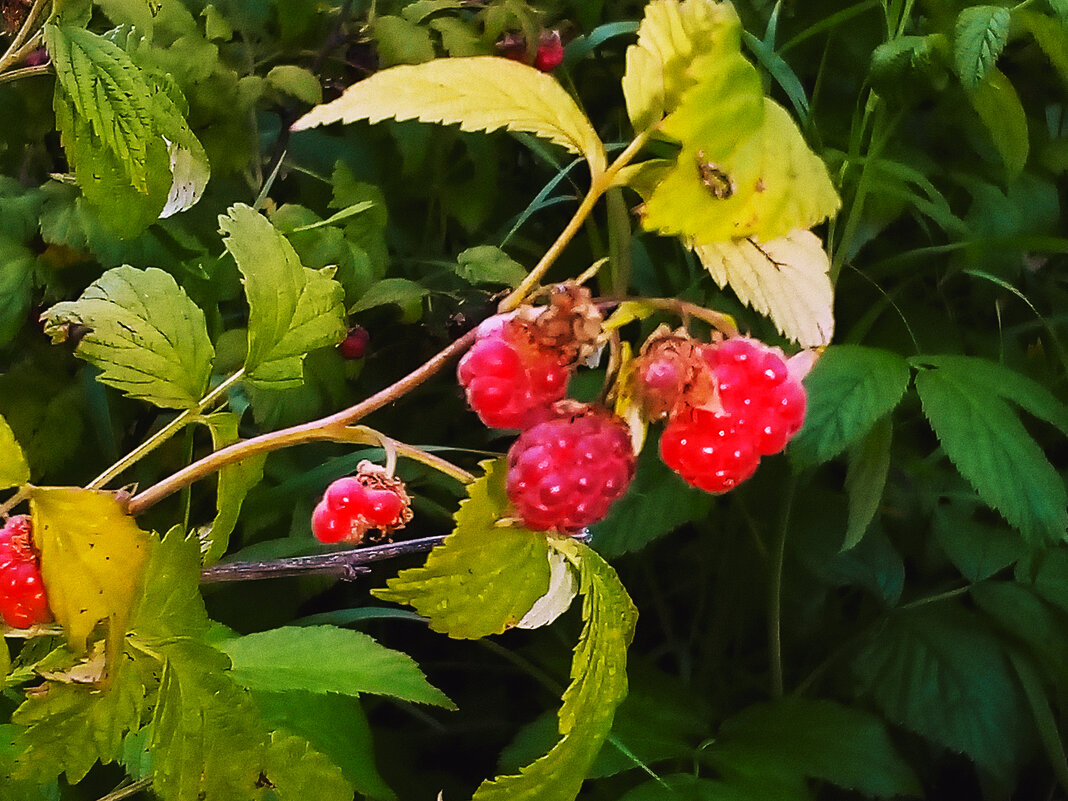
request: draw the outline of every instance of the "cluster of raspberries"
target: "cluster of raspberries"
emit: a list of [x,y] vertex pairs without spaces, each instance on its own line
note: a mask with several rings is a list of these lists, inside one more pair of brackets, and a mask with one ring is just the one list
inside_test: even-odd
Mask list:
[[697,342],[684,335],[668,335],[651,338],[637,359],[633,373],[633,389],[649,419],[667,419],[660,441],[660,454],[663,461],[689,483],[711,493],[725,493],[753,475],[762,456],[780,452],[803,425],[807,398],[801,382],[801,366],[788,361],[780,350],[749,337],[735,337],[709,344]]

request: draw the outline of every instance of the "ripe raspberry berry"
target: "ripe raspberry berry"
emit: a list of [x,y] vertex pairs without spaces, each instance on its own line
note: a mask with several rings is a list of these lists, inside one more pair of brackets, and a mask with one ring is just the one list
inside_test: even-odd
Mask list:
[[338,349],[341,355],[346,359],[354,360],[362,358],[365,354],[370,340],[370,336],[367,330],[361,326],[356,325],[350,328],[344,340],[338,345]]
[[624,495],[635,470],[635,461],[628,430],[623,422],[604,409],[564,403],[559,410],[563,415],[540,423],[524,431],[510,449],[508,457],[507,493],[524,525],[535,530],[554,530],[565,533],[574,533],[606,517],[611,504]]
[[692,485],[708,492],[717,494],[727,492],[753,475],[759,463],[760,457],[752,431],[737,417],[728,413],[704,408],[694,408],[674,416],[664,428],[660,442],[660,454],[664,463]]
[[316,506],[312,516],[312,530],[316,538],[325,543],[349,542],[358,544],[364,540],[371,529],[379,529],[385,537],[411,520],[410,499],[401,480],[385,475],[384,470],[364,461],[359,465],[357,475],[337,479],[327,489],[322,500]]
[[526,340],[523,330],[510,321],[492,317],[479,328],[479,339],[460,361],[457,378],[466,391],[468,401],[485,425],[496,428],[523,428],[547,416],[550,405],[564,396],[571,371],[550,354],[546,354]]
[[37,557],[32,548],[30,519],[25,516],[10,517],[0,532],[0,616],[6,624],[15,628],[26,628],[36,623],[49,622],[51,618]]
[[535,59],[534,65],[539,71],[550,72],[560,65],[564,59],[564,48],[561,41],[560,32],[555,30],[541,32]]

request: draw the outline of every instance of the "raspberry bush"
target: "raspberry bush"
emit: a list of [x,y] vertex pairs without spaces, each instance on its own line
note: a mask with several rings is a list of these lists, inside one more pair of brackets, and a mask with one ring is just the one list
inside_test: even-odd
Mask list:
[[1059,648],[1068,611],[1064,290],[1065,13],[1061,3],[786,3],[671,0],[543,3],[539,0],[216,3],[12,0],[0,9],[0,635],[0,801],[268,801],[441,798],[636,801],[652,799],[1055,798],[1068,792],[1062,726],[1068,689]]

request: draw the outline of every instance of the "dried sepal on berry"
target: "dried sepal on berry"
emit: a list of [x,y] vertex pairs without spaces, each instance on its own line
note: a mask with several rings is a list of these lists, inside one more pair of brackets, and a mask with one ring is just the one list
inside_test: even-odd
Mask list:
[[524,306],[518,310],[515,318],[518,325],[526,330],[534,347],[559,360],[561,364],[571,365],[585,360],[599,348],[604,317],[593,301],[590,291],[586,288],[572,283],[555,285],[549,292],[547,305],[542,307]]
[[[317,539],[325,543],[345,543],[356,544],[388,538],[395,531],[405,526],[412,518],[411,501],[403,482],[377,465],[364,461],[358,466],[356,475],[339,478],[328,487],[312,515],[312,530]],[[378,535],[369,535],[373,531],[378,531]]]
[[680,407],[699,407],[711,403],[715,394],[715,382],[708,364],[702,356],[702,343],[692,339],[683,329],[673,332],[662,325],[647,339],[635,361],[631,374],[632,391],[641,402],[644,412],[651,421],[665,419]]

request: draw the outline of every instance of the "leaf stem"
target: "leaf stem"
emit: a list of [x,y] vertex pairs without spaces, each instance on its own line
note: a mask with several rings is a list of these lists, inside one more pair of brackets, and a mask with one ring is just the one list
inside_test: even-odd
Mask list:
[[770,670],[771,674],[771,690],[773,698],[783,698],[784,692],[781,626],[782,622],[782,584],[785,558],[786,542],[796,485],[796,477],[791,475],[787,482],[783,497],[783,504],[771,570],[769,586],[768,631]]
[[86,485],[86,489],[98,489],[104,487],[109,482],[166,441],[211,406],[238,381],[244,376],[244,368],[241,368],[202,398],[195,407],[185,410],[170,422]]
[[680,317],[688,316],[704,321],[717,330],[729,337],[737,336],[740,332],[732,316],[711,310],[693,303],[674,298],[630,298],[637,302],[646,304],[654,308],[662,309],[673,312]]
[[652,131],[644,131],[634,138],[617,158],[603,173],[594,175],[589,191],[583,199],[571,220],[535,266],[515,290],[502,300],[498,308],[499,313],[509,312],[521,305],[540,283],[545,274],[578,232],[602,195],[612,186],[619,171],[633,159],[645,144]]
[[0,505],[0,516],[6,516],[8,512],[24,500],[28,498],[30,494],[30,485],[23,485],[17,492]]
[[[253,455],[267,453],[283,448],[315,441],[330,441],[351,442],[354,435],[348,426],[375,411],[394,402],[439,372],[443,367],[470,347],[476,339],[476,331],[472,330],[449,345],[421,366],[400,380],[358,403],[332,415],[319,419],[238,442],[207,455],[143,491],[129,501],[128,513],[137,516],[173,493],[222,468]],[[444,461],[413,448],[409,455],[428,465],[440,468],[439,463]],[[459,472],[451,472],[455,477],[459,478]]]
[[150,788],[152,784],[152,777],[139,780],[119,788],[97,800],[99,801],[121,801],[134,795]]

